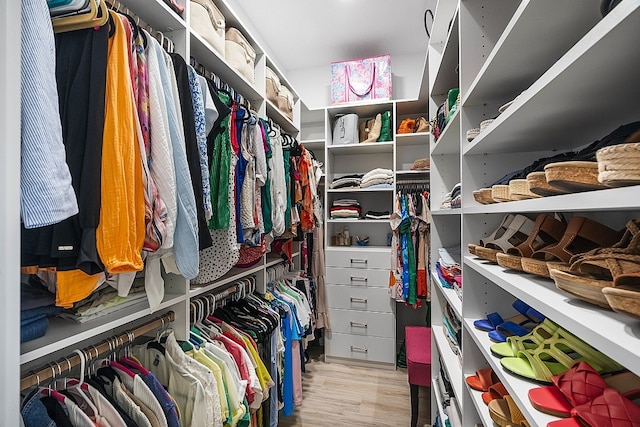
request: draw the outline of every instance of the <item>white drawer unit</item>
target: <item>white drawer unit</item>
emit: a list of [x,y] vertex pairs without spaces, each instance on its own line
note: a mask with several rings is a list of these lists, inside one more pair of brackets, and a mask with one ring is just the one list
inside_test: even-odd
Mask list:
[[395,301],[390,298],[387,288],[365,288],[357,286],[330,285],[327,286],[328,305],[330,309],[355,310],[388,313],[394,313]]
[[370,336],[388,338],[394,338],[395,334],[395,326],[394,315],[391,313],[379,313],[362,311],[329,309],[332,332],[337,333],[343,333],[364,336]]
[[392,364],[395,363],[395,338],[389,338],[375,337],[331,332],[331,340],[327,340],[326,347],[326,355],[330,357],[337,357],[365,361],[379,362]]
[[390,253],[390,249],[370,249],[336,250],[327,248],[326,253],[326,267],[342,267],[356,269],[371,269],[390,270],[391,257]]
[[389,282],[389,269],[385,270],[362,269],[352,268],[348,268],[326,267],[326,284],[347,285],[365,288],[388,288]]

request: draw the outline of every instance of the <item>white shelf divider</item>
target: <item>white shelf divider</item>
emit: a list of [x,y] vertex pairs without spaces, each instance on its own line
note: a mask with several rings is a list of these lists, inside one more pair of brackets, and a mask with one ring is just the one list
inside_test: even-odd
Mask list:
[[640,374],[640,366],[637,362],[640,351],[640,325],[632,320],[627,316],[589,304],[566,294],[557,288],[552,280],[504,269],[503,267],[485,262],[472,256],[464,256],[465,265],[475,270],[515,297],[520,299],[541,312],[546,316],[637,374]]

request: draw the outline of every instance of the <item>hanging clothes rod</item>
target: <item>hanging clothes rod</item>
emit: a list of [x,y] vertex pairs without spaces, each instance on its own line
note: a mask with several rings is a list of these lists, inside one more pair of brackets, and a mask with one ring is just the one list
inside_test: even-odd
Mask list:
[[[153,320],[132,330],[126,331],[122,334],[111,338],[106,339],[100,343],[81,350],[84,355],[86,361],[96,359],[105,354],[114,350],[114,343],[116,348],[132,343],[137,338],[159,328],[166,328],[169,324],[175,320],[175,314],[172,310],[163,315]],[[68,372],[74,367],[80,365],[82,361],[81,357],[76,353],[72,355],[68,356],[57,362],[50,363],[37,371],[30,371],[29,375],[22,378],[20,384],[21,392],[33,386],[38,386],[47,380],[61,375]]]
[[106,0],[105,3],[111,9],[123,14],[130,16],[135,21],[137,26],[144,29],[155,38],[159,41],[162,47],[165,48],[165,40],[167,44],[167,51],[172,54],[175,50],[175,46],[172,40],[164,35],[161,31],[156,30],[148,24],[123,4],[116,0]]

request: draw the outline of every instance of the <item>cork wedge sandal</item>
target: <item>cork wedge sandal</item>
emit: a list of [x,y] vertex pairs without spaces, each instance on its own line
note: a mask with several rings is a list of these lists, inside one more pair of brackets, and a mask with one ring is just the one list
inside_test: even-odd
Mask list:
[[475,250],[478,257],[497,263],[497,254],[501,252],[504,253],[509,249],[519,245],[525,241],[534,229],[534,221],[522,214],[516,214],[506,227],[502,227],[493,239],[481,241],[482,247],[476,247]]

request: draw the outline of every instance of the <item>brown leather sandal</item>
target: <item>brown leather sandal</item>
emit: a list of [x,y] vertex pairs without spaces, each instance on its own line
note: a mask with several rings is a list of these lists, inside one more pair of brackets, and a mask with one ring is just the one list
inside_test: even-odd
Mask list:
[[524,257],[531,257],[538,249],[556,244],[561,240],[567,226],[566,222],[563,217],[561,221],[553,216],[546,213],[543,213],[538,215],[534,224],[534,228],[532,232],[526,240],[518,246],[508,249],[506,253],[497,253],[497,260],[498,264],[506,268],[514,269],[519,271],[523,271],[521,260]]
[[491,240],[481,240],[482,247],[475,247],[476,256],[497,263],[497,259],[496,255],[501,252],[505,252],[509,249],[517,246],[527,240],[534,227],[534,221],[522,214],[516,214],[506,226],[504,220],[502,226],[492,236]]
[[[574,255],[581,254],[600,247],[606,247],[610,246],[618,239],[620,235],[617,231],[597,222],[585,217],[573,217],[569,222],[560,242],[538,249],[529,257],[524,257],[521,259],[522,269],[526,272],[540,276],[550,278],[549,268],[560,269],[562,263],[568,264]],[[546,264],[550,262],[550,266]]]
[[553,270],[551,274],[558,288],[583,300],[602,307],[611,308],[603,292],[604,288],[614,286],[613,278],[618,277],[619,282],[624,282],[624,278],[636,273],[640,273],[640,218],[628,222],[622,238],[616,243],[610,247],[598,248],[582,254],[574,256],[571,260],[570,272]]

